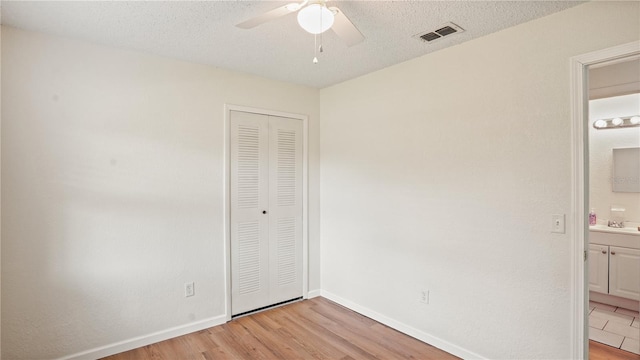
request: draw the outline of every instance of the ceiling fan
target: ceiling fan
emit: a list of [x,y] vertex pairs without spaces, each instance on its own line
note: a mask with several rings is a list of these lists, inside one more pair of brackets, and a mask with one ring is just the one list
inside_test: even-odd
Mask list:
[[244,29],[250,29],[267,22],[298,11],[297,19],[300,26],[305,30],[313,34],[320,34],[331,28],[349,47],[364,41],[364,36],[360,32],[341,10],[336,7],[327,7],[325,0],[306,0],[300,3],[291,3],[277,8],[247,20],[236,25],[238,27]]

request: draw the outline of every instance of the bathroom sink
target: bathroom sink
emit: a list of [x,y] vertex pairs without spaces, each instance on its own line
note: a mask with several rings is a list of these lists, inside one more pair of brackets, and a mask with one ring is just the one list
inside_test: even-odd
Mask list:
[[633,235],[640,236],[640,231],[638,231],[637,227],[633,227],[617,228],[609,227],[605,225],[594,225],[589,227],[590,232],[591,231],[604,232],[610,233],[627,234]]

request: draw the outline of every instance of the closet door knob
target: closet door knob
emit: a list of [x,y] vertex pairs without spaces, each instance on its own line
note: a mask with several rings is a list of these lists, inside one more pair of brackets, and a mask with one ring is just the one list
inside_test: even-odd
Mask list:
[[267,214],[267,212],[268,211],[264,210],[263,209],[262,214]]
[[608,253],[604,250],[602,250],[602,253],[604,254]]
[[615,255],[615,251],[611,251],[611,255]]

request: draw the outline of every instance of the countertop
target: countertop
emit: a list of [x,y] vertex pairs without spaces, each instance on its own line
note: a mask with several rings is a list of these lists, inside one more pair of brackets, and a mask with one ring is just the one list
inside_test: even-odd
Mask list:
[[625,228],[613,228],[606,225],[596,224],[598,225],[589,226],[589,230],[593,232],[601,232],[619,234],[629,235],[640,236],[640,231],[637,229],[640,224],[636,223],[630,222],[625,224]]

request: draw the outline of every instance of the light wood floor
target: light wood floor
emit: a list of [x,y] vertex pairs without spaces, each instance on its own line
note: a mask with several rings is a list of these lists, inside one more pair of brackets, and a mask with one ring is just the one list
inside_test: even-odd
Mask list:
[[419,359],[424,360],[439,359],[459,359],[454,356],[392,329],[323,298],[318,297],[236,319],[226,324],[140,348],[106,358],[110,360],[120,360],[229,359],[339,359],[343,360],[364,359]]
[[[433,359],[459,359],[454,356],[396,331],[323,298],[319,297],[233,320],[229,323],[105,358],[109,360],[116,360],[233,359],[337,359],[345,360],[360,359],[389,359],[408,358],[428,360]],[[590,360],[640,360],[640,356],[632,353],[590,341]]]
[[629,352],[612,347],[590,340],[589,345],[589,360],[640,360],[640,355]]

